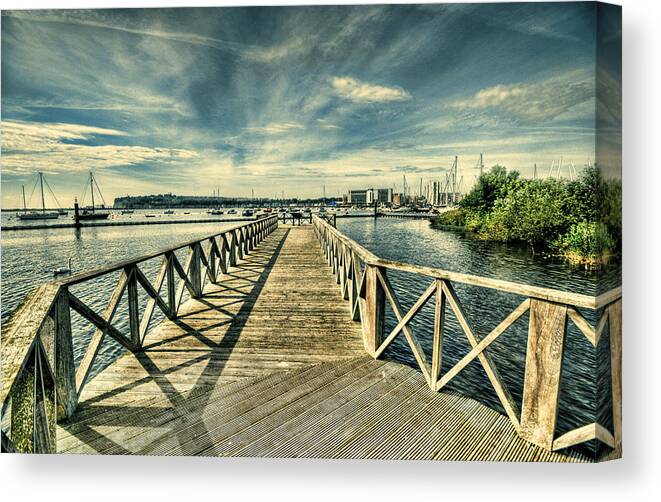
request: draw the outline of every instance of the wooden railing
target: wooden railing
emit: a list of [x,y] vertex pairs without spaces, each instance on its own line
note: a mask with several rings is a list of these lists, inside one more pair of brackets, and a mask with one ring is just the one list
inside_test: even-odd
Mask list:
[[[595,297],[392,261],[380,258],[341,233],[322,219],[314,217],[313,226],[329,264],[342,290],[343,299],[348,300],[352,319],[361,322],[366,351],[375,358],[379,357],[395,338],[403,334],[424,377],[431,389],[439,392],[475,359],[479,360],[511,423],[521,437],[548,450],[558,450],[596,439],[612,448],[611,457],[621,456],[621,287]],[[609,328],[613,427],[612,431],[595,421],[555,437],[564,346],[568,318],[595,348],[608,323]],[[520,411],[486,349],[529,310],[529,320],[522,405]],[[485,336],[480,337],[465,314],[465,310],[454,288],[454,282],[523,296],[524,300]],[[451,309],[471,347],[470,351],[444,374],[440,372],[447,307]],[[429,280],[429,285],[408,311],[404,311],[388,277],[388,270],[412,273]],[[434,300],[433,340],[431,361],[427,360],[421,344],[409,324],[432,297]],[[385,332],[386,300],[390,305],[398,323],[390,333]],[[577,309],[603,310],[596,326],[592,326]]]
[[[278,226],[278,218],[274,215],[257,221],[235,225],[219,233],[144,256],[44,284],[28,295],[3,328],[2,339],[2,451],[45,453],[56,451],[56,422],[71,415],[75,411],[79,397],[89,377],[104,339],[110,337],[131,352],[141,351],[156,306],[168,319],[176,319],[185,291],[193,298],[200,298],[207,278],[212,283],[253,249]],[[118,272],[119,278],[103,312],[99,314],[72,292],[70,288]],[[71,310],[96,327],[77,369],[74,360],[74,340],[72,336]],[[126,293],[128,300],[127,318],[128,332],[124,333],[113,325],[120,301]],[[160,257],[162,261],[154,282],[150,282],[140,268],[140,264]],[[145,290],[148,300],[141,316],[138,305],[138,287]],[[176,256],[176,252],[185,249],[189,251],[183,264]],[[161,290],[167,278],[167,291],[162,295]],[[175,276],[180,278],[177,288]]]

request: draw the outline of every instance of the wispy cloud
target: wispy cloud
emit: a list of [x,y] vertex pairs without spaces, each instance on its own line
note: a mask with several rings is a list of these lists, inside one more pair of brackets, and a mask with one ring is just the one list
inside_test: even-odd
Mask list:
[[263,63],[273,63],[287,57],[302,52],[307,48],[303,39],[297,38],[278,44],[261,46],[252,44],[245,44],[189,32],[172,31],[155,28],[148,25],[144,26],[118,23],[110,20],[99,11],[91,10],[44,10],[42,11],[6,11],[3,15],[39,22],[61,23],[117,31],[147,37],[151,37],[175,42],[206,47],[226,52],[251,61]]
[[79,143],[101,136],[117,137],[126,136],[125,132],[116,130],[77,124],[26,122],[22,121],[4,120],[2,124],[2,168],[4,173],[11,174],[29,173],[39,169],[54,172],[66,172],[117,167],[135,166],[153,163],[169,163],[197,157],[197,152],[178,149],[112,144],[91,145]]
[[335,94],[340,97],[356,103],[381,103],[401,101],[405,101],[411,99],[411,95],[406,91],[400,88],[367,83],[351,77],[331,77],[330,83]]
[[289,122],[274,122],[263,126],[258,126],[248,127],[246,130],[251,133],[266,135],[276,135],[302,129],[304,127],[300,124]]
[[525,83],[506,85],[498,85],[481,89],[470,97],[453,102],[451,106],[459,110],[485,112],[507,121],[524,121],[529,122],[550,120],[587,101],[595,96],[594,78],[589,78],[583,73],[572,72],[559,78],[554,78],[538,83]]

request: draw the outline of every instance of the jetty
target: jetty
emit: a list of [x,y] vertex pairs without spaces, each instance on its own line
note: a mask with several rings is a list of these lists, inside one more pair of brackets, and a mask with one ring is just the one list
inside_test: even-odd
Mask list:
[[[240,223],[208,237],[44,284],[27,296],[2,329],[2,450],[10,452],[163,455],[589,462],[621,456],[621,289],[594,297],[392,261],[378,257],[315,215],[309,224],[285,225],[274,215],[254,221]],[[609,429],[594,421],[560,435],[555,431],[567,323],[573,323],[585,336],[584,342],[596,346],[603,334],[609,338],[613,426]],[[515,402],[485,349],[526,312],[530,314],[522,405]],[[463,310],[471,296],[459,297],[455,288],[458,283],[520,295],[522,302],[488,333],[477,333]],[[472,361],[481,364],[506,413],[485,406],[472,396],[448,390],[446,385]],[[447,373],[440,372],[446,313],[453,311],[471,348]],[[395,271],[417,274],[429,285],[410,309],[404,309],[388,278]],[[434,303],[433,355],[426,356],[410,323],[428,302]],[[384,351],[397,337],[405,340],[416,360],[415,368],[384,358]],[[595,439],[607,445],[605,457],[592,458],[572,447]],[[100,356],[105,343],[120,344],[123,354],[109,362]],[[103,283],[108,291],[101,305],[85,300],[85,293],[98,293]],[[386,304],[396,317],[397,325],[387,333],[385,326]],[[593,327],[580,312],[596,309],[599,320]],[[88,337],[74,336],[79,322],[89,323]]]
[[139,225],[187,224],[226,223],[232,223],[250,221],[254,221],[255,217],[240,217],[226,218],[193,218],[179,219],[159,218],[155,220],[138,219],[115,221],[89,221],[78,223],[73,222],[65,223],[43,224],[19,225],[3,225],[0,229],[2,231],[13,231],[55,229],[63,229],[67,228],[72,229],[103,227],[134,226]]

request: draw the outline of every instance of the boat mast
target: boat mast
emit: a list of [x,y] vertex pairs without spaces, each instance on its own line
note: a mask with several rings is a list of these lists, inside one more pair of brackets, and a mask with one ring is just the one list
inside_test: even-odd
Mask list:
[[22,187],[22,194],[23,200],[24,212],[27,212],[26,202],[25,193],[25,188],[23,184]]
[[90,170],[90,186],[91,190],[92,206],[92,212],[94,212],[95,208],[94,195],[93,176],[93,174]]
[[45,203],[43,185],[43,173],[41,172],[39,172],[40,184],[41,191],[42,209],[42,213],[45,213]]

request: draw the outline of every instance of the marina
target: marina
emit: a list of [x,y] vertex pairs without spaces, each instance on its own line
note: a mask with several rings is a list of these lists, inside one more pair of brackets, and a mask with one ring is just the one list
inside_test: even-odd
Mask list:
[[[585,343],[595,346],[605,330],[617,337],[621,290],[617,288],[595,297],[380,259],[317,216],[311,225],[281,225],[274,216],[232,226],[213,236],[48,283],[31,294],[3,327],[3,381],[14,383],[3,387],[3,419],[10,422],[2,444],[25,451],[51,451],[158,454],[309,456],[395,458],[586,461],[619,455],[619,371],[612,374],[613,419],[608,429],[595,420],[558,435],[552,415],[558,404],[559,371],[545,372],[559,363],[562,352],[546,352],[545,344],[561,345],[566,331],[530,323],[522,408],[511,396],[486,348],[522,315],[562,304],[556,315],[579,328]],[[488,334],[478,338],[465,307],[473,302],[461,289],[462,284],[517,293],[525,299]],[[505,412],[481,403],[479,397],[446,389],[471,361],[482,364]],[[445,312],[460,319],[464,337],[472,342],[465,356],[447,372],[439,355]],[[405,307],[387,277],[403,270],[428,277],[431,283],[414,303]],[[414,335],[416,316],[426,302],[435,298],[433,353],[429,354]],[[112,276],[116,287],[92,308],[78,297],[98,280]],[[96,328],[82,356],[73,361],[80,340],[72,338],[73,319],[81,316]],[[396,339],[408,345],[415,357],[415,366],[385,356],[387,347]],[[122,355],[94,368],[105,339],[121,347]],[[569,447],[596,439],[606,446],[596,457]],[[21,410],[34,410],[35,428],[18,427]],[[41,380],[44,391],[25,393],[22,383]],[[595,309],[601,313],[593,324],[580,314]],[[386,311],[399,319],[391,330],[387,325]],[[537,366],[536,349],[549,361]],[[612,353],[613,368],[618,368],[618,353]],[[539,349],[529,347],[534,333]]]

